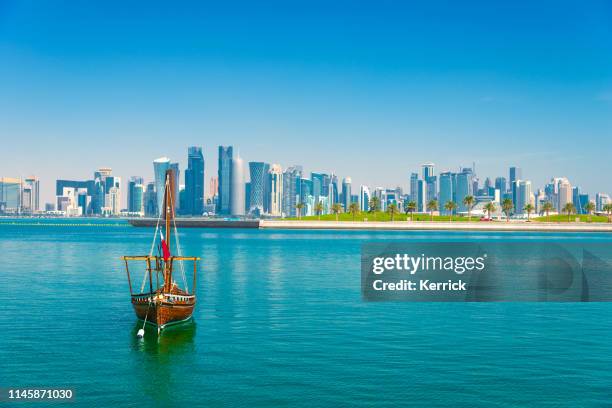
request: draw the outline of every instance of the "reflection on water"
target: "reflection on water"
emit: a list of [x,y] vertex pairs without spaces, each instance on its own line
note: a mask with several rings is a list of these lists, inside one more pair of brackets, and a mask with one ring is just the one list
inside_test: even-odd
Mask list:
[[147,324],[144,328],[145,332],[144,338],[140,339],[136,336],[139,329],[143,328],[143,323],[140,321],[136,321],[130,333],[132,345],[137,350],[155,356],[159,356],[159,361],[163,361],[163,358],[176,354],[193,352],[195,347],[194,341],[196,330],[196,322],[192,319],[188,322],[166,327],[158,336],[156,327]]

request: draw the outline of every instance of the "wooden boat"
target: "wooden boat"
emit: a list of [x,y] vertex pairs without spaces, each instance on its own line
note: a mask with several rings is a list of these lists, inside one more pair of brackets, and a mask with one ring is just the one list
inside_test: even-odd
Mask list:
[[[196,301],[195,289],[198,257],[189,257],[181,256],[175,220],[175,184],[174,171],[170,169],[165,172],[165,186],[163,208],[158,219],[153,241],[149,255],[137,256],[126,256],[122,257],[125,263],[132,304],[137,318],[143,321],[143,329],[138,331],[138,337],[144,337],[144,324],[151,324],[157,327],[158,334],[167,326],[191,320]],[[144,274],[140,290],[135,292],[133,288],[130,272],[130,261],[140,261],[139,265],[144,265]],[[188,287],[187,280],[184,268],[184,262],[193,262],[193,277],[191,288]],[[171,254],[171,242],[173,226],[175,235],[177,257]],[[182,286],[175,281],[175,273],[177,269],[182,279]],[[156,255],[152,254],[156,247],[158,251]],[[159,230],[159,242],[156,241]]]

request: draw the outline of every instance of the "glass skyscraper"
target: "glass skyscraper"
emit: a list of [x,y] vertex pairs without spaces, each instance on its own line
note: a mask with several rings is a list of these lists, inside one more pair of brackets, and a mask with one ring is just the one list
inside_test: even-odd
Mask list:
[[217,212],[220,214],[230,214],[231,198],[232,165],[233,153],[233,146],[219,146],[218,155],[218,205]]
[[144,212],[144,186],[143,177],[133,176],[129,178],[128,187],[128,212],[137,212],[141,213]]
[[341,192],[342,200],[342,205],[344,206],[344,210],[348,212],[351,202],[351,183],[352,181],[350,177],[347,177],[343,179],[342,186],[342,194]]
[[249,162],[250,184],[250,196],[248,212],[252,212],[262,214],[268,211],[268,207],[266,197],[269,193],[269,172],[270,166],[268,163],[260,162]]
[[451,172],[444,172],[439,174],[439,204],[440,214],[449,215],[449,211],[447,211],[444,207],[447,202],[451,201],[456,203],[455,195],[455,191],[456,175]]
[[467,212],[467,206],[463,202],[464,198],[469,195],[473,195],[472,169],[466,168],[456,175],[456,186],[455,201],[457,204],[458,211],[463,212]]
[[181,209],[183,214],[201,216],[203,212],[204,200],[204,185],[205,173],[204,175],[205,163],[201,147],[196,146],[188,147],[188,164],[185,173],[185,198],[184,202],[185,208]]
[[301,166],[291,166],[283,173],[283,185],[282,212],[285,217],[295,217],[297,213],[295,206],[300,198],[301,180],[302,170]]

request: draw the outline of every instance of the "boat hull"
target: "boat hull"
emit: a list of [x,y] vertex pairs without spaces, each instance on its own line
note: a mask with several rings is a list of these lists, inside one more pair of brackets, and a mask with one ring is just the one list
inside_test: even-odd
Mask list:
[[149,303],[137,302],[132,302],[137,318],[154,325],[161,329],[173,324],[175,324],[190,320],[195,306],[195,302],[187,303],[175,303],[162,301],[158,301]]

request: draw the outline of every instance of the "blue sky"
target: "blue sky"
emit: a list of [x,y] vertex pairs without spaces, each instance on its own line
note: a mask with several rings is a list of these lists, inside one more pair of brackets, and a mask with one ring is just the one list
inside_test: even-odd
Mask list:
[[185,164],[187,145],[202,145],[205,151],[207,179],[216,172],[216,151],[218,144],[234,144],[244,159],[303,165],[306,171],[333,171],[341,176],[351,176],[355,184],[408,187],[409,173],[430,160],[442,171],[476,163],[479,176],[507,175],[508,165],[522,166],[524,176],[539,187],[552,176],[566,176],[589,192],[611,191],[612,81],[612,4],[604,2],[525,1],[498,5],[493,2],[373,2],[253,2],[181,3],[181,7],[151,2],[88,2],[0,1],[0,176],[38,175],[42,179],[45,202],[52,199],[55,178],[89,178],[96,167],[111,166],[119,176],[140,175],[152,179],[152,159],[164,155]]

